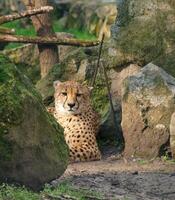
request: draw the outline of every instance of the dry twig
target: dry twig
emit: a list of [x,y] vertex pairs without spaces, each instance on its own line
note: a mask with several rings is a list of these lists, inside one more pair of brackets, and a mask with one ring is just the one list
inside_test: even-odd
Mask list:
[[47,13],[53,10],[53,7],[51,6],[44,6],[40,8],[34,8],[36,9],[29,10],[19,13],[17,13],[9,15],[5,15],[0,17],[0,24],[1,24],[12,21],[23,18],[33,16],[33,15]]
[[70,195],[63,195],[63,194],[55,196],[47,194],[45,194],[42,196],[42,200],[77,200],[77,198],[69,196]]

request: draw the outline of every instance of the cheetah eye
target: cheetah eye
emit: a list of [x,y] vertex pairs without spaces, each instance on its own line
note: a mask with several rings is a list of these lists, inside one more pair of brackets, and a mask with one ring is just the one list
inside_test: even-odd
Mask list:
[[79,97],[83,95],[79,93],[78,94],[77,92],[77,97]]
[[63,97],[64,96],[67,96],[67,93],[66,92],[62,92]]

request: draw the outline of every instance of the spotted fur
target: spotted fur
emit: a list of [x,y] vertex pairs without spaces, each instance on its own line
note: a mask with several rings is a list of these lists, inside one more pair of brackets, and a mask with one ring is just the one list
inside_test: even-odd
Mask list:
[[54,93],[55,101],[55,111],[54,115],[58,122],[64,129],[64,134],[66,142],[69,147],[70,153],[70,161],[83,161],[100,160],[101,156],[96,140],[96,136],[99,128],[99,116],[92,108],[90,101],[90,89],[86,86],[84,86],[78,83],[73,81],[69,81],[65,82],[56,81],[54,84],[55,90],[55,95]]

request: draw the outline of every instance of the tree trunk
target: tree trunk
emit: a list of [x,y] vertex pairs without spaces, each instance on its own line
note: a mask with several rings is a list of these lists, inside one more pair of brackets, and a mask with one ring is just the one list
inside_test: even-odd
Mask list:
[[[41,72],[41,76],[42,78],[46,76],[53,65],[59,62],[58,55],[58,48],[56,44],[38,44],[39,54],[40,66]],[[40,15],[32,16],[31,18],[36,31],[38,36],[44,37],[55,36],[55,34],[53,30],[51,20],[49,16],[49,14],[38,14]],[[24,4],[25,4],[27,9],[39,8],[43,6],[48,6],[48,0],[23,0]]]

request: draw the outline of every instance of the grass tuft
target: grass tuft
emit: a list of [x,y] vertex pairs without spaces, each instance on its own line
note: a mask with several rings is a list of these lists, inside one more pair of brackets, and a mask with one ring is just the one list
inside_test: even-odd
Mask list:
[[90,197],[96,199],[103,199],[102,195],[97,193],[97,192],[87,190],[87,189],[76,188],[66,181],[55,187],[54,187],[47,184],[44,189],[43,191],[37,193],[27,189],[24,187],[16,187],[18,186],[4,184],[0,185],[0,200],[41,200],[43,196],[48,196],[55,199],[61,197],[59,196],[71,197],[77,200],[87,200],[89,196]]

